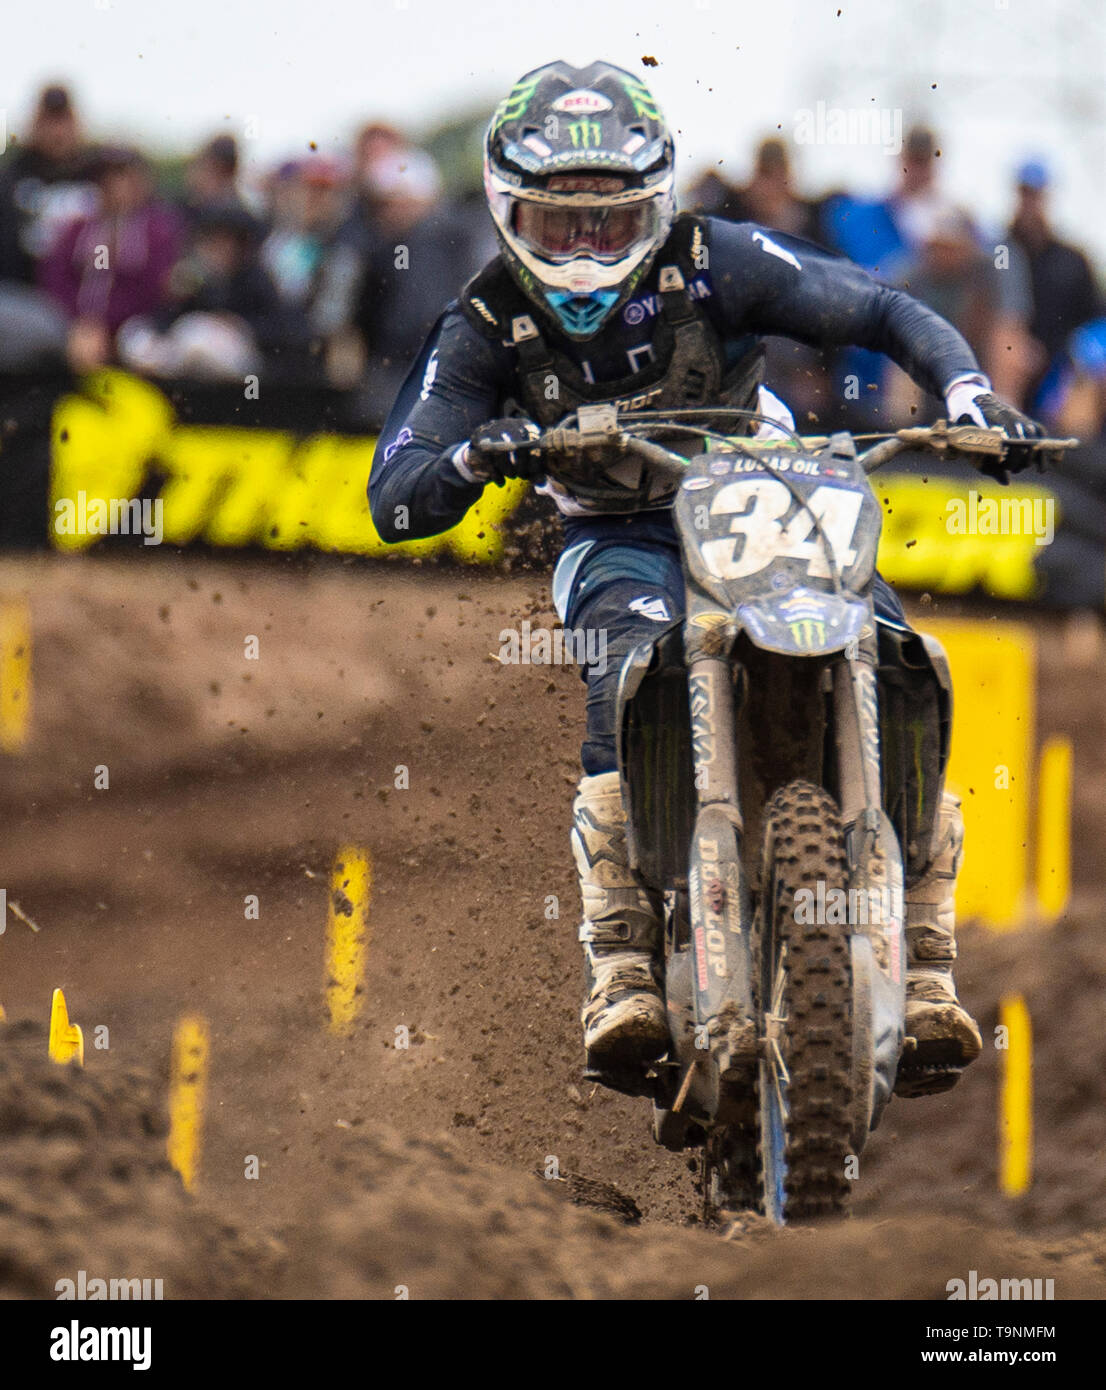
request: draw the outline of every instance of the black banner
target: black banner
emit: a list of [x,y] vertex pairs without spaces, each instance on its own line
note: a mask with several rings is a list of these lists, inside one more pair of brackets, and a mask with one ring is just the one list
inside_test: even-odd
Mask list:
[[[556,520],[520,483],[490,489],[460,525],[442,537],[385,546],[372,525],[365,494],[376,438],[355,428],[348,395],[323,388],[198,383],[155,383],[121,371],[104,370],[77,383],[65,377],[0,379],[0,548],[52,548],[63,553],[116,544],[328,552],[369,556],[440,557],[464,563],[498,565],[525,534],[527,554],[549,558],[555,546]],[[1018,475],[1005,489],[964,464],[906,455],[872,477],[885,514],[879,569],[892,584],[905,591],[985,596],[988,600],[1101,610],[1106,603],[1106,446],[1080,448],[1051,472]]]

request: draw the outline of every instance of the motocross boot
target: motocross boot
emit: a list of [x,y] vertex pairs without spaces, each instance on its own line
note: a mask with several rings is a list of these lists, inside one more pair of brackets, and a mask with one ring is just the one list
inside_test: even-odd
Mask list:
[[624,814],[617,772],[582,777],[574,805],[573,849],[580,880],[584,918],[578,936],[584,947],[587,995],[581,1014],[589,1066],[598,1070],[622,1071],[657,1058],[668,1048],[670,1040],[656,960],[661,940],[659,899],[640,884],[629,867]]
[[958,1000],[952,970],[956,955],[954,894],[963,841],[963,825],[959,799],[946,791],[940,804],[935,852],[923,876],[905,891],[907,960],[905,1029],[907,1041],[895,1086],[896,1095],[914,1097],[933,1094],[952,1088],[963,1069],[981,1053],[982,1041],[977,1025]]

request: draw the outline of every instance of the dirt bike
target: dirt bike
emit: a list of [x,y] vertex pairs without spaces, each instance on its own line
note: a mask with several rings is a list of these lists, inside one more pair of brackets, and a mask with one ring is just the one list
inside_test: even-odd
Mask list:
[[[924,866],[941,791],[951,724],[950,685],[931,644],[907,627],[876,620],[871,594],[883,512],[866,476],[904,449],[955,452],[999,469],[1010,442],[997,430],[944,424],[899,430],[858,453],[854,436],[753,438],[719,432],[746,429],[763,418],[750,412],[701,408],[658,414],[586,406],[533,442],[549,478],[580,489],[599,469],[625,478],[635,466],[675,487],[674,523],[683,548],[686,616],[631,652],[621,668],[618,699],[619,765],[632,866],[665,906],[664,985],[672,1047],[656,1063],[631,1074],[590,1073],[608,1086],[654,1100],[654,1139],[672,1151],[702,1145],[705,1208],[758,1210],[775,1223],[842,1210],[850,1190],[850,1167],[883,1115],[900,1071],[912,1066],[905,1036],[904,878]],[[1075,442],[1043,440],[1017,444],[1043,456]]]

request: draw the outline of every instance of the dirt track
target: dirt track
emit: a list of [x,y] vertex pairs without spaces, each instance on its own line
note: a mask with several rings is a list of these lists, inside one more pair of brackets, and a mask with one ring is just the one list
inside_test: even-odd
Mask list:
[[[552,1296],[689,1297],[704,1283],[715,1297],[941,1297],[954,1276],[1055,1277],[1057,1298],[1106,1293],[1106,1045],[1100,1023],[1106,941],[1095,898],[1106,819],[1106,710],[1094,666],[1075,664],[1059,630],[1043,630],[1042,725],[1076,734],[1077,897],[1070,918],[1050,933],[965,934],[961,986],[988,1034],[1003,992],[1025,992],[1036,1026],[1037,1178],[1029,1197],[1010,1205],[994,1188],[995,1049],[946,1098],[896,1104],[864,1156],[851,1220],[780,1235],[754,1224],[729,1241],[687,1226],[697,1201],[687,1161],[650,1143],[647,1107],[579,1083],[577,902],[566,837],[583,703],[574,670],[498,665],[499,631],[526,618],[552,626],[543,581],[423,569],[174,559],[161,555],[130,560],[40,560],[0,570],[0,591],[30,593],[35,637],[33,740],[23,755],[0,762],[0,882],[42,928],[37,935],[10,916],[0,944],[0,999],[10,1020],[46,1017],[52,986],[65,986],[75,1020],[110,1037],[76,1080],[42,1062],[44,1038],[20,1027],[0,1032],[0,1294],[51,1296],[55,1280],[76,1273],[164,1278],[166,1296],[395,1296]],[[343,843],[364,844],[374,859],[373,930],[362,1016],[351,1038],[337,1042],[323,1028],[323,936],[330,861]],[[183,1011],[203,1012],[212,1027],[212,1069],[202,1181],[192,1199],[165,1166],[159,1120],[172,1024]],[[534,1177],[552,1155],[564,1172],[617,1185],[645,1214],[638,1228],[567,1204],[565,1186]],[[260,896],[260,920],[244,918],[245,895]],[[412,1030],[409,1051],[391,1046],[399,1024]],[[248,1154],[261,1160],[259,1181],[243,1177]],[[260,661],[243,657],[249,634],[260,638]],[[110,788],[93,790],[98,765],[109,768]],[[560,900],[560,920],[545,920],[548,895]],[[394,787],[399,764],[410,768],[409,790]]]

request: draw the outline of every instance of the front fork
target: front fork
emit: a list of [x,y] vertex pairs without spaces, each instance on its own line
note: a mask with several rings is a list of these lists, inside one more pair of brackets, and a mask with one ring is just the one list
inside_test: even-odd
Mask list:
[[711,1088],[748,1070],[756,1059],[756,1034],[749,935],[749,899],[742,866],[742,834],[736,741],[736,704],[731,661],[696,645],[702,634],[693,628],[688,634],[688,679],[696,812],[689,859],[689,907],[696,1048],[712,1057]]
[[891,1094],[903,1044],[905,1000],[905,950],[902,854],[894,828],[882,805],[877,670],[878,648],[874,625],[870,624],[830,672],[839,777],[839,795],[850,874],[849,902],[859,910],[850,914],[853,991],[853,1140],[858,1153],[869,1130],[875,1127]]

